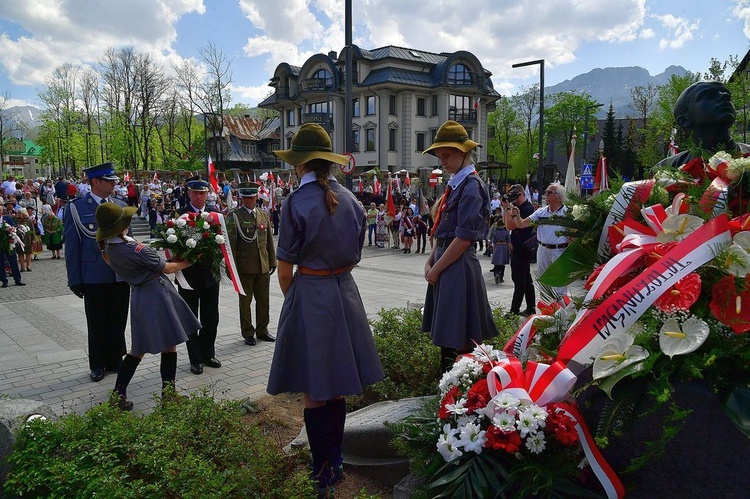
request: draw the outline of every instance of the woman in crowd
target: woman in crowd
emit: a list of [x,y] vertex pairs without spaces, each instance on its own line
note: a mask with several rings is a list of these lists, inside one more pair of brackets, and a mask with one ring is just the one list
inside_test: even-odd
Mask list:
[[127,400],[127,388],[141,360],[146,353],[161,353],[160,371],[162,382],[162,397],[174,394],[177,358],[176,345],[185,342],[188,336],[198,331],[201,325],[176,290],[170,280],[163,276],[187,268],[190,264],[186,261],[168,262],[153,249],[127,236],[128,228],[137,207],[121,207],[113,203],[103,203],[96,209],[96,220],[99,228],[96,237],[104,259],[131,287],[130,325],[131,331],[131,348],[119,368],[114,390],[118,396],[116,405],[123,410],[131,410],[134,404]]
[[19,267],[21,272],[31,271],[30,267],[33,254],[33,244],[35,236],[35,227],[24,206],[24,208],[15,212],[15,217],[18,231],[21,232],[20,237],[22,243],[16,243],[16,252],[18,256]]
[[325,129],[316,124],[305,124],[294,134],[291,150],[274,151],[275,155],[295,167],[296,174],[301,177],[300,187],[286,198],[281,213],[282,221],[277,250],[279,284],[284,297],[273,360],[269,376],[268,393],[300,392],[304,394],[304,421],[313,460],[313,478],[317,481],[319,496],[326,497],[330,487],[343,478],[342,457],[343,434],[346,415],[345,395],[359,394],[365,386],[376,382],[384,376],[360,294],[351,271],[360,260],[365,234],[365,216],[362,208],[353,194],[338,184],[332,174],[333,164],[348,164],[349,157],[332,153],[331,139]]
[[401,227],[402,239],[404,246],[403,253],[411,253],[411,249],[413,242],[413,238],[415,234],[415,231],[413,219],[413,210],[410,208],[405,208],[402,210]]
[[441,348],[441,364],[444,371],[450,370],[457,354],[471,351],[474,345],[499,334],[493,320],[481,267],[475,251],[473,242],[482,235],[484,222],[489,210],[489,199],[484,185],[474,167],[473,150],[481,145],[469,138],[463,126],[454,121],[447,121],[439,129],[432,145],[424,151],[439,158],[443,170],[452,175],[441,199],[437,202],[433,232],[435,243],[424,267],[425,278],[428,282],[422,326],[423,331],[430,332],[433,343]]
[[44,204],[42,207],[42,216],[41,220],[43,231],[43,240],[52,254],[52,259],[61,259],[60,250],[62,249],[63,223],[55,214],[49,204]]
[[37,211],[32,207],[27,206],[26,210],[34,228],[34,235],[32,247],[33,260],[38,260],[38,255],[43,252],[42,240],[43,228],[41,223],[41,219],[37,216]]
[[504,282],[505,266],[510,264],[510,234],[501,217],[495,221],[491,230],[492,234],[491,245],[492,243],[491,261],[493,268],[492,270],[495,284],[499,284]]
[[381,203],[378,208],[378,211],[376,221],[376,246],[383,249],[388,242],[388,230],[386,220],[386,214],[385,205]]
[[41,200],[45,205],[45,203],[51,206],[55,204],[55,190],[53,184],[51,180],[47,180],[44,184],[41,189]]
[[427,231],[428,227],[426,223],[421,215],[416,215],[413,220],[414,221],[415,235],[417,243],[416,253],[424,253],[426,248],[427,240]]

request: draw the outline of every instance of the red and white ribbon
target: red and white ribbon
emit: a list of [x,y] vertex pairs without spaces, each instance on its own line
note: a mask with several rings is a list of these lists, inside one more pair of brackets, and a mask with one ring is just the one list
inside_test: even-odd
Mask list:
[[219,224],[221,227],[221,233],[224,237],[224,243],[220,244],[227,269],[234,288],[237,293],[245,296],[246,294],[240,280],[231,248],[230,244],[227,243],[227,230],[224,215],[218,212],[209,212],[208,220],[213,224]]
[[600,236],[598,251],[598,257],[606,259],[611,255],[610,243],[608,237],[608,228],[627,218],[628,213],[632,213],[640,208],[640,205],[645,204],[656,182],[653,180],[642,180],[625,183],[618,194],[616,195]]
[[550,320],[554,318],[544,315],[536,315],[534,314],[529,316],[515,334],[507,342],[503,349],[506,353],[514,355],[519,358],[526,359],[527,355],[527,350],[531,343],[536,333],[536,329],[534,325],[534,319],[539,318]]

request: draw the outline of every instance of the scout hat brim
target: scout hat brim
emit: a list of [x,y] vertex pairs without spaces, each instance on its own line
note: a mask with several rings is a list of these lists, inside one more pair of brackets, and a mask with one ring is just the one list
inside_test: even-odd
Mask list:
[[307,123],[298,130],[292,139],[292,147],[288,150],[281,150],[272,152],[283,161],[294,166],[299,166],[313,159],[323,159],[341,165],[347,165],[351,159],[347,156],[333,153],[332,144],[329,135],[322,126],[316,124]]
[[99,227],[96,234],[96,241],[98,242],[121,234],[130,224],[132,217],[136,212],[137,208],[132,206],[121,207],[111,202],[107,202],[101,204],[97,209],[95,215]]
[[450,120],[444,123],[439,129],[432,145],[423,151],[423,155],[428,153],[436,156],[434,150],[443,147],[449,147],[454,148],[466,153],[482,145],[469,138],[468,134],[463,126],[457,122]]

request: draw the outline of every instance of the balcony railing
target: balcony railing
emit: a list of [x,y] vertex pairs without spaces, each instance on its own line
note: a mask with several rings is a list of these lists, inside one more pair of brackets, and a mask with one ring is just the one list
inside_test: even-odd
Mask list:
[[309,123],[316,123],[322,126],[328,130],[333,130],[333,121],[331,117],[328,113],[302,113],[302,124]]
[[302,89],[305,91],[324,91],[328,89],[332,88],[332,80],[325,78],[308,78],[302,81]]
[[462,124],[477,124],[477,114],[476,110],[462,109],[460,110],[449,110],[449,119],[456,121]]

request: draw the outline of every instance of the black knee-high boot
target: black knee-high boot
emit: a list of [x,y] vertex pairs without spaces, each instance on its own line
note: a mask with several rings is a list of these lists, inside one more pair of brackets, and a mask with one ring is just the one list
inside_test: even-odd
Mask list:
[[115,384],[114,390],[119,396],[118,407],[123,410],[131,410],[133,406],[133,402],[127,401],[127,388],[141,360],[140,358],[127,354],[123,360],[120,366]]
[[341,481],[344,477],[343,468],[343,446],[344,432],[346,417],[346,403],[344,398],[336,400],[329,400],[326,405],[328,413],[327,417],[330,423],[330,461],[334,478],[334,483]]
[[326,406],[322,406],[310,409],[304,408],[304,421],[313,463],[312,470],[312,478],[318,483],[319,489],[324,490],[333,484],[333,474],[329,457],[330,453],[330,422],[327,417],[328,413]]
[[161,354],[160,372],[162,381],[162,397],[169,393],[173,393],[175,389],[176,370],[177,360],[177,352],[167,352]]
[[455,350],[451,348],[445,347],[441,347],[441,360],[440,364],[441,368],[441,372],[447,372],[451,370],[455,361],[457,355]]

